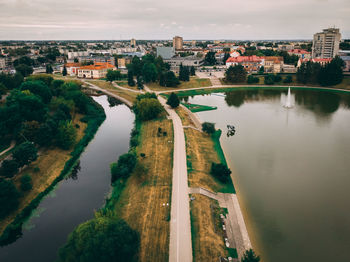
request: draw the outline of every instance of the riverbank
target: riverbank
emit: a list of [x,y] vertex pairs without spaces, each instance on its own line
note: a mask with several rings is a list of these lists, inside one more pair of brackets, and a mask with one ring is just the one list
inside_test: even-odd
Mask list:
[[[39,156],[38,160],[34,162],[23,170],[21,172],[31,172],[42,173],[42,176],[36,175],[33,179],[33,189],[21,203],[19,209],[1,223],[1,230],[0,245],[4,245],[12,242],[21,236],[22,224],[26,221],[33,211],[40,203],[43,198],[54,188],[56,184],[69,174],[87,145],[94,136],[99,127],[106,117],[102,108],[102,107],[95,102],[90,97],[89,102],[89,112],[81,119],[76,118],[75,123],[80,125],[78,134],[80,139],[76,144],[72,152],[55,149],[45,149]],[[16,184],[19,184],[19,175],[16,179]]]

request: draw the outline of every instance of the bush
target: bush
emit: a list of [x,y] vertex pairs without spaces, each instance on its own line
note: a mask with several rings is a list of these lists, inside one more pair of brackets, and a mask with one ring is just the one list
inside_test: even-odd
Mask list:
[[69,235],[67,243],[59,251],[59,255],[58,262],[73,262],[77,261],[84,262],[89,262],[93,261],[106,262],[117,261],[124,262],[135,261],[135,255],[138,251],[140,243],[140,240],[138,232],[133,230],[124,220],[106,217],[98,217],[80,225]]
[[281,76],[276,74],[274,77],[274,82],[278,82],[277,83],[282,81],[282,77]]
[[258,262],[260,261],[260,257],[256,255],[252,249],[250,249],[245,251],[242,258],[241,257],[241,262]]
[[5,217],[11,212],[17,208],[19,203],[18,201],[19,195],[19,193],[13,182],[9,180],[3,179],[5,178],[0,178],[0,219],[4,218]]
[[21,184],[20,186],[22,191],[28,191],[32,189],[32,179],[30,175],[28,174],[26,174],[22,176],[20,180]]
[[31,142],[25,142],[16,147],[13,153],[13,159],[17,161],[20,167],[27,165],[31,162],[36,160],[37,158],[37,150],[33,143]]
[[14,176],[18,171],[19,165],[17,161],[15,160],[4,160],[2,163],[0,170],[0,175],[5,177],[10,178]]
[[110,167],[111,168],[112,178],[112,183],[117,180],[121,178],[128,178],[129,176],[132,172],[136,164],[137,160],[136,155],[133,153],[127,153],[120,156],[117,163],[112,163]]
[[291,83],[292,81],[292,76],[289,75],[287,76],[286,77],[283,81],[285,83]]
[[202,125],[202,131],[208,134],[212,134],[215,133],[215,125],[214,123],[204,122]]
[[264,81],[265,85],[273,85],[274,83],[274,75],[269,74],[268,76],[267,74],[264,78]]
[[162,106],[158,100],[154,98],[144,98],[144,99],[137,101],[134,105],[133,109],[138,119],[142,120],[140,121],[144,121],[151,120],[157,118],[162,111],[163,111],[163,107]]
[[71,121],[61,121],[58,128],[57,141],[57,145],[61,147],[62,149],[67,150],[71,148],[75,143],[77,135],[77,132],[74,126]]
[[172,92],[169,97],[166,103],[169,105],[173,108],[177,108],[179,106],[180,102],[180,101],[177,95],[173,92]]
[[254,75],[249,75],[247,81],[248,85],[249,84],[259,83],[259,78],[257,77],[252,76]]
[[220,181],[220,182],[225,183],[229,182],[230,181],[230,177],[231,171],[226,165],[219,163],[212,163],[211,169],[210,173]]

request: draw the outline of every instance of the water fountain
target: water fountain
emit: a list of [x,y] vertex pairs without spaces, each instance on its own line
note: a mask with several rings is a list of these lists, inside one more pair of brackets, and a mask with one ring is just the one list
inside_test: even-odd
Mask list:
[[293,107],[292,99],[291,95],[290,86],[288,89],[288,93],[285,104],[284,103],[284,107],[288,109]]

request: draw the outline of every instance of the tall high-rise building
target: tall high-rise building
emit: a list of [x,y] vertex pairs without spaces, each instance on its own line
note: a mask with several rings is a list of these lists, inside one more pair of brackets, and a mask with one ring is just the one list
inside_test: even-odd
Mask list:
[[136,47],[136,41],[133,37],[130,42],[131,46]]
[[178,36],[175,36],[173,39],[173,47],[175,50],[182,49],[183,49],[183,38]]
[[324,29],[323,32],[318,33],[314,34],[313,40],[312,51],[312,57],[315,58],[333,58],[338,54],[339,50],[339,45],[341,37],[341,35],[338,28],[329,28],[328,29]]

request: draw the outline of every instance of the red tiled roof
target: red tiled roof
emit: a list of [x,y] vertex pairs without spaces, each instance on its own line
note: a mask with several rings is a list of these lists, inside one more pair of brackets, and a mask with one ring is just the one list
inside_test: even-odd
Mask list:
[[261,62],[262,60],[262,58],[260,57],[258,57],[255,55],[251,56],[245,56],[231,57],[227,59],[226,63],[231,62],[235,63],[250,62]]
[[293,49],[289,51],[290,53],[297,54],[309,54],[311,53],[307,51],[302,49]]
[[111,69],[116,67],[111,64],[107,63],[98,62],[93,65],[82,66],[78,69],[96,70],[107,69]]
[[65,66],[68,67],[80,67],[81,66],[80,63],[66,63]]

